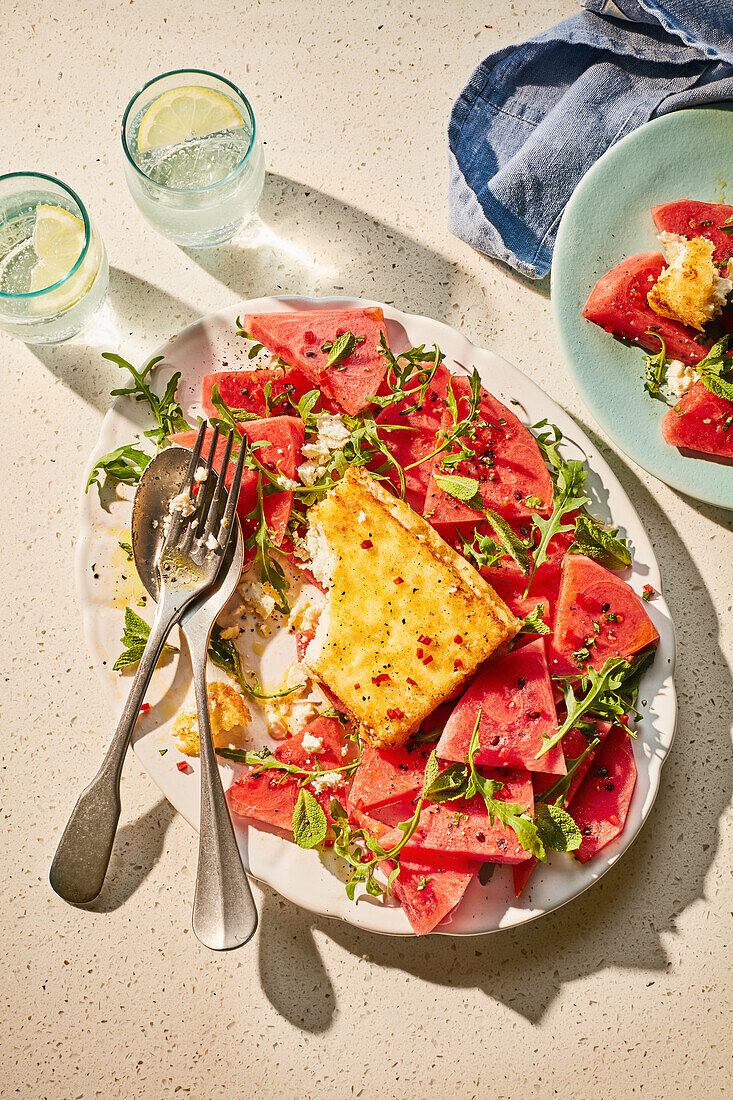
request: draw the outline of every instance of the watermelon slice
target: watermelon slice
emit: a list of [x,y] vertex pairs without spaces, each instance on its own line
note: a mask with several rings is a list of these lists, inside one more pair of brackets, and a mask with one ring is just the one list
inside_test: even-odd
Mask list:
[[[444,857],[437,856],[430,862],[401,859],[399,873],[392,886],[394,894],[407,916],[411,926],[417,934],[429,934],[455,908],[481,864],[465,860],[448,860]],[[379,865],[385,875],[389,875],[393,865],[384,861]]]
[[471,737],[480,711],[478,764],[499,767],[515,767],[563,776],[566,772],[563,750],[559,744],[537,760],[545,739],[557,732],[557,717],[543,639],[537,639],[497,660],[492,660],[473,682],[456,706],[448,720],[437,747],[438,756],[444,759],[462,762],[467,759]]
[[589,663],[599,671],[609,657],[619,656],[629,659],[646,646],[657,643],[659,636],[647,613],[644,603],[622,579],[587,557],[573,554],[564,559],[560,591],[556,607],[553,634],[548,637],[548,662],[552,676],[577,677]]
[[687,199],[683,199],[653,207],[651,211],[657,229],[661,232],[667,232],[688,238],[703,237],[713,242],[715,246],[714,260],[720,263],[733,258],[733,236],[723,232],[720,227],[733,219],[733,206]]
[[[297,469],[302,460],[301,450],[304,440],[304,425],[299,418],[283,416],[271,419],[250,421],[238,425],[239,430],[253,442],[264,441],[270,445],[257,448],[256,455],[260,462],[289,479],[297,479]],[[293,494],[291,490],[266,494],[264,498],[264,511],[273,541],[278,545],[282,542],[292,508]],[[245,468],[237,509],[245,534],[251,530],[251,522],[246,518],[257,503],[258,472]],[[184,432],[171,436],[171,442],[188,449],[193,449],[198,432]],[[224,437],[219,438],[214,460],[214,468],[220,470],[226,442]],[[236,455],[230,462],[229,470],[225,476],[225,484],[230,487],[236,463]],[[212,429],[207,429],[202,451],[203,456],[207,455],[212,433]]]
[[406,801],[422,790],[426,763],[434,747],[432,743],[405,746],[398,749],[381,749],[365,746],[362,752],[361,763],[354,776],[350,794],[350,806],[363,810],[372,810],[395,801]]
[[580,848],[574,853],[581,863],[585,863],[623,831],[637,776],[631,739],[627,730],[621,727],[614,727],[605,739],[587,775],[567,809],[578,826],[583,838]]
[[733,456],[733,403],[712,393],[701,381],[697,381],[677,404],[662,419],[662,430],[665,441],[673,446],[729,458]]
[[699,335],[695,330],[656,313],[647,302],[647,295],[667,264],[663,254],[649,252],[628,258],[611,270],[597,282],[582,311],[582,315],[608,332],[638,344],[656,354],[660,349],[659,340],[647,334],[647,330],[655,330],[664,340],[668,357],[693,366],[704,358],[708,349],[694,340]]
[[[572,728],[563,739],[562,744],[566,761],[571,761],[581,756],[585,750],[588,743],[584,734],[576,728]],[[577,768],[573,775],[564,800],[565,808],[569,804],[589,770],[601,746],[599,743],[585,758]],[[538,862],[537,858],[533,858],[513,867],[514,890],[516,898],[521,895]],[[555,781],[553,777],[535,773],[533,777],[533,787],[535,803],[543,792]],[[596,722],[596,732],[603,740],[611,728],[609,722]]]
[[[512,412],[494,396],[482,389],[479,413],[474,436],[460,441],[475,452],[476,457],[459,463],[452,474],[477,479],[484,506],[500,513],[506,518],[527,519],[535,510],[548,515],[552,507],[553,492],[551,478],[534,437]],[[445,492],[434,478],[443,474],[440,463],[445,454],[436,459],[429,484],[424,515],[432,524],[475,523],[484,520],[483,514]],[[452,386],[457,402],[459,419],[466,416],[469,407],[470,385],[467,377],[452,377]],[[453,419],[447,407],[443,415],[442,428],[448,430],[453,426]],[[535,498],[540,504],[527,504],[527,498]],[[455,453],[459,448],[455,446],[445,453]]]
[[[276,367],[253,370],[223,371],[210,374],[204,377],[202,385],[202,404],[207,417],[219,417],[218,412],[212,402],[212,391],[215,384],[223,401],[231,410],[243,410],[251,416],[257,418],[267,418],[274,415],[291,414],[296,411],[297,404],[301,397],[312,388],[309,382],[299,371],[289,368]],[[269,399],[264,389],[270,383]]]
[[[414,396],[380,411],[376,419],[378,424],[384,426],[388,425],[410,430],[383,430],[379,433],[387,448],[403,469],[417,462],[421,464],[405,471],[405,482],[407,487],[415,496],[416,511],[422,512],[433,464],[431,458],[426,462],[420,462],[432,454],[438,445],[437,433],[441,427],[445,410],[445,398],[450,372],[441,364],[437,368],[420,405],[416,408]],[[396,490],[399,486],[399,478],[395,472],[389,476]],[[415,396],[419,395],[420,386],[414,385]]]
[[[237,779],[225,794],[231,813],[292,832],[292,818],[300,787],[297,778],[274,770],[269,770],[258,774],[251,771]],[[337,718],[318,717],[312,721],[298,734],[282,743],[274,754],[279,761],[311,771],[316,771],[316,759],[322,770],[342,766],[344,762],[341,752],[341,727]],[[306,753],[301,742],[306,732],[322,740],[323,748],[316,756]],[[335,792],[327,791],[315,795],[331,823],[329,807]]]
[[[381,335],[386,329],[382,310],[377,307],[348,310],[319,310],[246,315],[243,320],[246,331],[291,366],[299,369],[310,382],[348,414],[354,415],[370,405],[369,398],[377,393],[387,369],[387,360],[379,352]],[[339,336],[348,332],[364,339],[346,359],[332,367],[328,366],[329,350],[323,350],[323,346],[335,342]]]
[[[480,795],[468,800],[460,799],[446,803],[426,804],[421,813],[418,826],[403,850],[408,854],[422,853],[417,858],[431,858],[435,854],[451,855],[479,862],[519,863],[531,856],[522,848],[513,830],[503,828],[497,820],[490,826],[485,804]],[[414,813],[412,801],[388,804],[367,815],[364,811],[352,809],[352,817],[387,849],[394,846],[403,834],[396,825],[410,819]],[[503,784],[497,798],[525,806],[531,815],[533,808],[532,784],[529,772],[490,769],[482,769],[485,776]]]

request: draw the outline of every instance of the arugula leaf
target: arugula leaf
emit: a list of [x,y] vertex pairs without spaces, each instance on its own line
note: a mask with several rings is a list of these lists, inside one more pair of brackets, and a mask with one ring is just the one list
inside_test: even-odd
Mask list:
[[725,235],[729,236],[733,236],[733,215],[729,219],[718,227]]
[[129,372],[133,380],[131,386],[118,388],[111,391],[112,396],[128,395],[147,404],[156,420],[157,427],[144,433],[146,437],[151,438],[159,450],[170,442],[170,436],[179,432],[190,430],[192,426],[183,417],[181,407],[176,398],[180,372],[176,372],[169,381],[162,397],[158,397],[152,390],[147,380],[153,368],[165,358],[161,355],[154,356],[139,372],[134,366],[117,354],[109,352],[103,352],[102,357],[116,364],[121,368]]
[[242,437],[238,424],[243,420],[258,419],[255,415],[243,409],[234,409],[229,406],[220,395],[218,382],[212,388],[210,400],[218,414],[218,426],[226,431],[233,430],[235,443],[241,443]]
[[[562,523],[563,517],[570,512],[576,511],[588,504],[591,500],[582,492],[587,474],[584,462],[575,458],[566,462],[556,454],[557,461],[561,464],[557,469],[554,493],[553,511],[550,517],[535,516],[533,520],[534,526],[540,531],[540,540],[533,554],[532,568],[524,595],[527,595],[536,571],[543,562],[547,560],[547,548],[554,535],[572,530],[572,525]],[[556,453],[556,448],[553,443],[553,448]]]
[[295,842],[300,848],[311,849],[324,841],[327,831],[327,821],[325,813],[316,798],[307,790],[303,786],[299,793],[293,814],[292,824]]
[[486,508],[484,513],[498,540],[505,550],[519,567],[524,575],[528,575],[530,571],[530,559],[527,545],[512,529],[508,522],[498,514],[490,509]]
[[[430,460],[441,454],[460,439],[472,439],[475,434],[481,400],[481,381],[477,370],[474,366],[469,379],[470,394],[466,413],[463,417],[459,417],[458,403],[451,382],[447,385],[445,402],[454,424],[448,429],[440,429],[438,435],[442,437],[442,441],[437,448],[417,461],[405,467],[405,471]],[[473,457],[475,452],[463,446],[459,449],[459,454],[445,457],[444,463],[453,467],[466,457]],[[436,358],[438,350],[436,345]]]
[[599,672],[589,664],[581,676],[581,685],[584,692],[581,698],[577,700],[570,680],[563,680],[567,717],[556,733],[545,741],[535,759],[541,758],[587,715],[591,714],[597,718],[614,722],[633,708],[628,696],[624,697],[620,690],[626,681],[637,675],[638,670],[635,664],[620,657],[609,657]]
[[535,824],[543,846],[559,852],[569,852],[578,849],[582,842],[582,835],[574,820],[559,803],[547,803],[543,801],[535,804]]
[[660,393],[660,387],[666,384],[667,380],[668,359],[666,353],[666,343],[662,336],[656,331],[652,329],[647,329],[646,334],[659,340],[661,346],[659,352],[655,355],[649,354],[644,356],[645,365],[645,375],[644,390],[652,396],[657,397]]
[[580,553],[595,560],[610,570],[621,570],[631,564],[631,554],[625,541],[619,538],[616,531],[607,531],[588,516],[582,513],[576,519],[574,540],[569,549],[568,553]]
[[85,493],[89,491],[90,487],[94,484],[101,488],[99,474],[104,473],[106,477],[112,480],[129,484],[137,484],[153,456],[133,445],[123,445],[106,454],[97,460],[89,476],[85,489]]
[[[150,634],[150,626],[129,607],[125,607],[124,625],[121,643],[125,648],[113,665],[113,670],[117,671],[138,663],[141,658]],[[162,649],[161,656],[176,652],[175,648],[166,644]]]
[[263,700],[287,697],[297,691],[298,687],[291,688],[271,693],[264,693],[257,677],[253,675],[248,679],[244,672],[241,656],[232,639],[223,639],[219,625],[215,623],[209,642],[208,655],[214,665],[229,675],[238,685],[243,692],[249,696]]

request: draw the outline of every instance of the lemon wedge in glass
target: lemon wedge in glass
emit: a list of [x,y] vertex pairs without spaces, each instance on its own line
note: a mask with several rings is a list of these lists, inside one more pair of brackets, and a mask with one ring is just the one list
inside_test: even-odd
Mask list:
[[65,277],[77,261],[83,249],[85,241],[85,229],[83,221],[67,210],[61,207],[41,204],[36,209],[36,219],[33,231],[33,247],[38,258],[30,276],[30,291],[41,290],[52,285]]
[[142,153],[153,149],[177,144],[187,139],[203,137],[214,132],[236,128],[244,124],[243,117],[232,101],[224,95],[207,87],[188,86],[169,90],[156,99],[145,111],[140,124],[137,137],[138,150]]

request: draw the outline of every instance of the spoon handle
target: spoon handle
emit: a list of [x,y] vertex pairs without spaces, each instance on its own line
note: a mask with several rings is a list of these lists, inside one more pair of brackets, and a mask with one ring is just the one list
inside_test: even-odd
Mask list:
[[127,748],[151,677],[171,627],[179,615],[161,601],[118,725],[100,769],[78,798],[57,848],[50,871],[50,884],[57,894],[71,904],[85,904],[94,900],[100,893],[110,859],[120,813],[120,777]]
[[206,658],[209,630],[200,626],[193,617],[183,624],[190,651],[197,706],[200,748],[201,785],[200,833],[196,885],[193,905],[192,926],[195,934],[203,945],[213,950],[228,950],[245,944],[256,931],[258,920],[257,911],[234,833],[219,773],[211,734],[206,686]]

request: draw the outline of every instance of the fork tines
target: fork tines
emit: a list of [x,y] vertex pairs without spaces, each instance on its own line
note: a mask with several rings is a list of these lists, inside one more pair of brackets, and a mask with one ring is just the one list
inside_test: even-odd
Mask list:
[[[195,478],[201,459],[201,452],[209,422],[202,420],[197,437],[179,494],[183,507],[173,507],[165,541],[167,547],[180,544],[181,549],[189,549],[195,539],[202,541],[206,546],[210,536],[214,536],[223,555],[227,548],[233,527],[234,514],[240,493],[246,450],[244,441],[240,447],[237,464],[228,495],[224,484],[234,442],[234,430],[228,433],[219,472],[215,473],[213,465],[219,440],[219,426],[213,428],[205,466],[208,475],[204,481]],[[196,497],[192,496],[195,483],[199,485]],[[190,511],[185,507],[189,501],[195,506]]]

